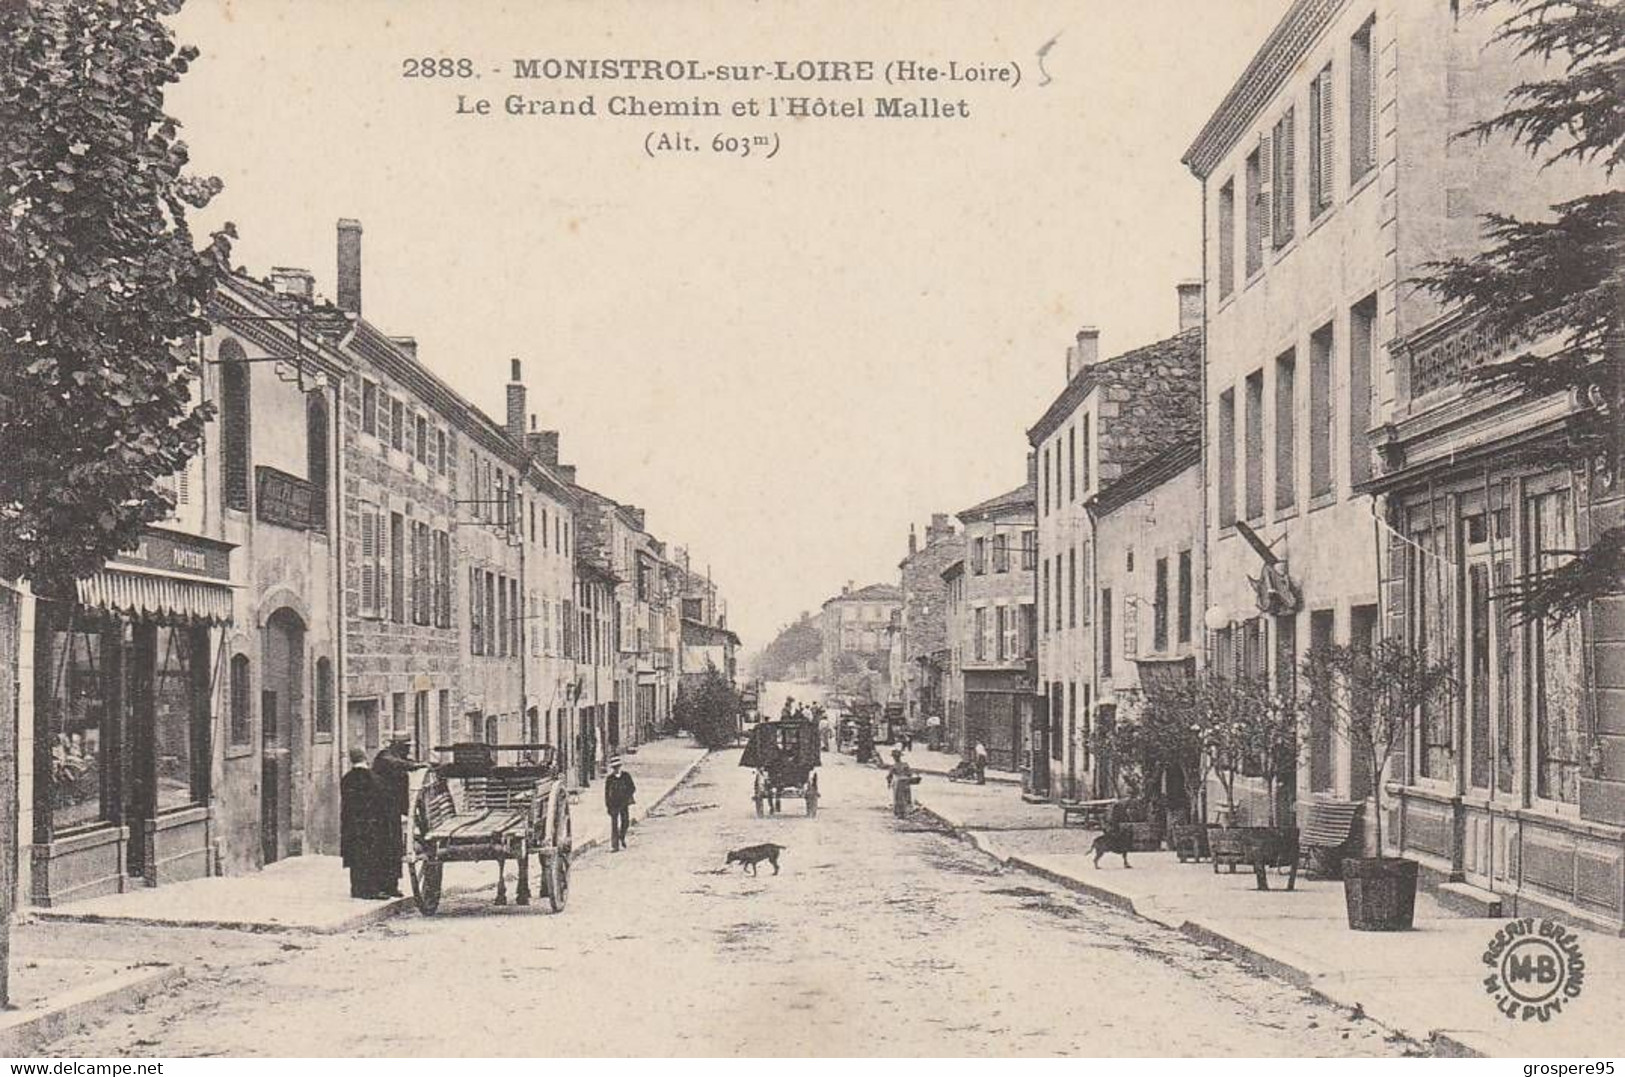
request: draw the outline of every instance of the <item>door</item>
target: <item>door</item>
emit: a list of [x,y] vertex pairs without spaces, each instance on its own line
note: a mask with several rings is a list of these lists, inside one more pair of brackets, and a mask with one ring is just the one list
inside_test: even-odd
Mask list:
[[263,862],[267,864],[300,852],[299,832],[303,821],[296,804],[302,758],[300,751],[303,736],[304,626],[296,614],[285,608],[270,615],[263,633],[263,684],[261,706],[262,739],[261,832]]
[[1033,698],[1031,710],[1031,724],[1030,791],[1034,796],[1050,796],[1050,761],[1049,714],[1048,697],[1040,695]]

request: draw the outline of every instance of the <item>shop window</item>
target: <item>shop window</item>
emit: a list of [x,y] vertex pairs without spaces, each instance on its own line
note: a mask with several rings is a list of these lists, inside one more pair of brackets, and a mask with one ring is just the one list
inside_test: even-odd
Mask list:
[[[1577,802],[1581,760],[1584,754],[1582,731],[1583,680],[1581,634],[1577,618],[1571,617],[1555,625],[1540,618],[1530,625],[1532,676],[1529,681],[1536,731],[1537,753],[1536,793],[1540,798],[1565,803]],[[1530,561],[1525,570],[1534,577],[1554,572],[1572,558],[1576,545],[1569,491],[1560,489],[1530,497],[1527,502]]]
[[334,685],[331,660],[325,657],[317,659],[315,670],[315,698],[314,731],[318,737],[330,737],[334,731]]
[[50,767],[40,778],[43,795],[36,800],[48,820],[47,836],[113,819],[112,807],[118,786],[106,752],[114,729],[118,679],[119,645],[117,636],[93,626],[72,623],[66,631],[49,631],[45,669],[49,671],[49,709]]
[[[1412,530],[1410,545],[1406,546],[1408,590],[1411,598],[1410,629],[1413,647],[1431,661],[1443,661],[1452,653],[1449,638],[1452,621],[1449,607],[1452,599],[1445,527],[1424,527]],[[1417,733],[1418,749],[1416,760],[1419,776],[1435,780],[1451,779],[1454,751],[1451,708],[1448,702],[1436,702],[1422,709]]]
[[154,728],[153,756],[154,774],[154,809],[161,812],[204,802],[206,794],[206,767],[208,734],[207,683],[208,645],[207,630],[181,626],[143,626],[153,634],[154,675],[152,680]]
[[220,397],[223,495],[226,507],[248,512],[250,502],[251,370],[244,351],[236,341],[228,339],[220,346],[221,378]]
[[229,678],[230,685],[229,739],[232,746],[248,746],[252,737],[251,672],[249,657],[238,653],[231,658]]

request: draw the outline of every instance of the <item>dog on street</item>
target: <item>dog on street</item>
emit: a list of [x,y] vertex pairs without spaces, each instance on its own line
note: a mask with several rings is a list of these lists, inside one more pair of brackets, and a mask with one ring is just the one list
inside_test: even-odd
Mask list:
[[753,875],[757,874],[757,866],[764,861],[770,862],[776,876],[779,872],[779,855],[786,847],[772,843],[763,843],[730,851],[727,855],[725,867],[736,863],[741,864],[747,873]]

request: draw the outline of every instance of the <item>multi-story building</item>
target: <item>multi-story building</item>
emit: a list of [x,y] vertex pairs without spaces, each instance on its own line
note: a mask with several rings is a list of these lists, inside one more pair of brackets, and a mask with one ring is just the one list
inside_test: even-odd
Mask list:
[[957,513],[964,528],[959,574],[951,575],[952,565],[941,574],[951,593],[948,626],[952,693],[947,702],[948,748],[969,753],[978,741],[987,747],[990,766],[1013,771],[1024,767],[1035,703],[1035,578],[1038,562],[1035,484],[1031,479],[1023,485]]
[[819,623],[822,644],[819,665],[819,680],[828,685],[838,685],[845,681],[866,680],[865,671],[875,673],[881,681],[887,680],[890,656],[888,635],[894,611],[901,610],[901,591],[895,585],[877,583],[855,589],[849,580],[840,593],[823,602]]
[[1124,553],[1101,549],[1087,502],[1162,451],[1186,438],[1198,427],[1202,348],[1200,284],[1182,284],[1177,288],[1180,330],[1176,335],[1100,361],[1097,330],[1083,328],[1067,352],[1065,386],[1027,435],[1037,462],[1038,567],[1037,572],[1038,687],[1041,697],[1032,737],[1033,771],[1030,780],[1035,791],[1068,797],[1107,792],[1110,777],[1095,767],[1088,746],[1097,701],[1102,697],[1101,666],[1119,611],[1115,605],[1096,606],[1097,563]]
[[[1534,463],[1535,447],[1560,445],[1572,416],[1587,403],[1561,396],[1540,400],[1465,391],[1464,372],[1521,351],[1554,351],[1563,344],[1533,327],[1523,340],[1495,339],[1407,283],[1432,261],[1482,250],[1480,214],[1492,211],[1539,218],[1564,197],[1607,188],[1600,168],[1569,162],[1543,169],[1505,141],[1457,139],[1460,129],[1503,110],[1509,87],[1552,74],[1492,37],[1505,12],[1452,3],[1320,2],[1294,4],[1184,157],[1202,183],[1207,209],[1210,623],[1230,624],[1214,635],[1214,661],[1281,676],[1305,647],[1329,641],[1363,643],[1383,634],[1457,665],[1458,701],[1424,712],[1404,755],[1385,777],[1400,787],[1383,833],[1434,878],[1472,883],[1519,911],[1550,908],[1618,930],[1625,922],[1625,750],[1619,598],[1561,623],[1517,624],[1501,595],[1514,580],[1555,567],[1620,508],[1616,479],[1590,469]],[[1311,713],[1296,793],[1364,798],[1373,784],[1330,727],[1329,716]],[[1260,560],[1238,533],[1249,524],[1282,557],[1301,601],[1260,609],[1247,579]]]
[[607,759],[607,745],[616,721],[616,680],[619,622],[616,612],[616,589],[623,581],[605,564],[578,551],[574,561],[575,595],[572,609],[576,626],[573,634],[566,635],[565,648],[573,663],[579,718],[576,746],[576,777],[581,784],[590,783]]
[[947,655],[943,679],[944,705],[938,743],[932,746],[941,750],[962,752],[973,745],[967,743],[965,735],[965,697],[964,656],[970,629],[966,621],[966,596],[965,559],[961,557],[950,562],[943,570]]
[[944,680],[947,666],[946,605],[945,584],[941,574],[948,564],[962,556],[964,544],[947,513],[933,514],[921,545],[911,525],[908,554],[899,564],[902,597],[901,618],[902,665],[901,700],[909,727],[917,732],[923,730],[927,717],[941,716],[944,710]]

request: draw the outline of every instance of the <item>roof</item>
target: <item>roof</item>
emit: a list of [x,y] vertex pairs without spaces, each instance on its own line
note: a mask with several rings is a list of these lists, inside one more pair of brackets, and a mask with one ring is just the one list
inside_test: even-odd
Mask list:
[[719,636],[736,645],[740,642],[736,633],[724,627],[712,625],[697,620],[686,618],[681,618],[681,626],[685,636],[691,632],[697,635]]
[[982,519],[1019,509],[1036,510],[1036,484],[1031,481],[1017,488],[961,511],[957,515],[962,522],[969,522],[974,519]]
[[1295,0],[1181,158],[1198,178],[1205,180],[1242,135],[1255,121],[1323,31],[1343,8],[1349,0]]
[[1201,461],[1201,441],[1194,438],[1169,447],[1098,492],[1089,502],[1095,511],[1102,514],[1109,513],[1168,481]]
[[832,603],[842,601],[879,601],[902,602],[902,589],[894,584],[876,583],[833,596],[822,604],[826,606]]
[[1055,431],[1108,375],[1150,361],[1191,358],[1199,362],[1203,332],[1200,327],[1193,327],[1169,337],[1089,365],[1080,370],[1049,406],[1041,418],[1027,432],[1029,443],[1035,446]]

